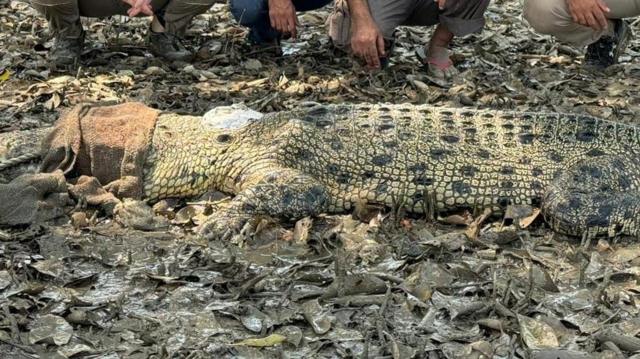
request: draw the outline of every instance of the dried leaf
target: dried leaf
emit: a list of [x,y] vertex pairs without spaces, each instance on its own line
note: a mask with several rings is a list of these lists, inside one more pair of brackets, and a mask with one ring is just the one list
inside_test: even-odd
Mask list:
[[10,285],[11,285],[12,280],[11,276],[8,271],[4,270],[0,270],[0,291],[5,289]]
[[248,59],[243,63],[243,67],[248,70],[255,71],[260,70],[263,66],[261,62],[257,59]]
[[286,337],[286,341],[292,345],[297,348],[301,344],[303,336],[302,330],[296,326],[285,326],[278,329],[276,334],[282,335]]
[[483,214],[476,218],[467,228],[464,233],[468,238],[472,240],[477,239],[478,235],[480,232],[481,226],[484,222],[492,213],[491,209],[488,208],[484,210]]
[[73,329],[69,323],[64,318],[54,315],[49,314],[40,317],[34,324],[29,334],[29,344],[45,343],[60,346],[68,343],[73,333]]
[[57,353],[67,358],[77,357],[81,357],[83,355],[91,354],[95,352],[95,349],[93,349],[87,345],[79,343],[70,344],[63,346],[58,349]]
[[4,69],[0,68],[0,82],[4,82],[9,80],[11,73],[8,69]]
[[278,345],[283,343],[283,342],[288,339],[284,336],[279,334],[272,334],[268,336],[263,338],[255,338],[245,339],[241,341],[233,344],[238,346],[242,345],[244,346],[261,347],[269,347]]
[[193,223],[194,219],[198,217],[203,216],[205,211],[205,207],[201,205],[187,205],[179,210],[175,215],[175,217],[172,221],[172,223],[177,224],[186,224]]
[[59,92],[53,92],[51,98],[44,103],[44,107],[49,110],[52,111],[58,107],[59,107],[62,101],[61,96],[57,93]]
[[607,258],[608,261],[614,263],[622,263],[629,262],[639,257],[640,257],[640,245],[632,245],[634,246],[622,247],[618,248],[611,253]]
[[321,335],[326,333],[330,330],[331,326],[331,321],[323,311],[317,299],[305,302],[302,307],[304,316],[311,326],[313,330],[316,334]]
[[306,217],[296,222],[295,227],[293,233],[293,241],[296,243],[306,243],[309,237],[309,231],[313,225],[313,221],[310,217]]
[[518,314],[517,318],[520,326],[521,337],[529,349],[534,349],[557,348],[559,345],[559,341],[552,328],[547,324],[541,321]]
[[465,226],[469,225],[473,222],[473,218],[469,212],[466,212],[461,215],[459,214],[450,215],[442,219],[442,222],[449,224],[456,225],[461,225]]
[[64,264],[60,260],[54,259],[49,259],[47,260],[39,261],[31,265],[35,269],[39,272],[46,275],[56,278],[60,276],[64,270]]
[[534,208],[531,214],[530,215],[520,219],[519,224],[520,228],[524,229],[530,226],[539,216],[541,212],[539,208]]
[[242,323],[245,328],[255,333],[261,333],[262,331],[271,327],[272,323],[269,317],[265,314],[252,305],[248,305],[244,314],[240,318]]

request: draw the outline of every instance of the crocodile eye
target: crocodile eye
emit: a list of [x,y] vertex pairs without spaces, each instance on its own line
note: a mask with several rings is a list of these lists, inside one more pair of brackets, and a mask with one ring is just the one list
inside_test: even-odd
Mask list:
[[216,141],[220,143],[227,143],[231,141],[232,140],[232,136],[228,134],[221,134],[217,136]]

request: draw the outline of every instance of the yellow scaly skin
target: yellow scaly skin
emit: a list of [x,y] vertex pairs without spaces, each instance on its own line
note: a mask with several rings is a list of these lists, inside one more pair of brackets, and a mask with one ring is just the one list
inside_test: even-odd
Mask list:
[[546,219],[557,231],[571,235],[587,236],[624,234],[638,236],[640,211],[638,147],[640,136],[637,128],[580,115],[483,111],[408,105],[335,105],[314,107],[268,115],[238,129],[215,129],[204,125],[200,117],[162,115],[159,119],[145,167],[144,192],[150,202],[169,197],[190,197],[215,189],[234,194],[235,198],[221,207],[202,228],[201,233],[210,238],[224,237],[238,230],[253,216],[263,214],[289,219],[322,213],[338,213],[352,210],[357,203],[404,207],[408,212],[429,214],[461,208],[503,210],[508,204],[529,204],[542,207]]

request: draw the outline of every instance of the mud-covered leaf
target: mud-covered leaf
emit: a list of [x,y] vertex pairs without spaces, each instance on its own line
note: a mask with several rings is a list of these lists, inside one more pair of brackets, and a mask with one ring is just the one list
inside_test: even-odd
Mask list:
[[301,343],[303,336],[303,332],[299,327],[295,326],[285,326],[278,329],[275,333],[286,337],[286,342],[291,344],[295,347],[298,347]]
[[532,265],[530,269],[530,275],[531,279],[536,286],[550,292],[559,292],[558,288],[554,281],[546,270],[542,267],[538,265]]
[[45,290],[45,286],[41,283],[35,282],[21,282],[18,286],[10,289],[4,296],[9,297],[16,295],[24,294],[31,295],[36,295],[40,293]]
[[508,205],[505,211],[504,219],[508,220],[512,220],[514,221],[523,219],[531,216],[534,214],[534,210],[531,206],[525,205]]
[[462,249],[468,241],[466,236],[462,233],[458,232],[450,232],[452,233],[447,233],[440,235],[435,238],[435,241],[440,242],[443,247],[450,251],[456,251]]
[[263,338],[253,338],[245,339],[241,341],[234,344],[235,345],[240,345],[258,347],[269,347],[278,345],[283,343],[283,342],[288,339],[284,336],[279,334],[272,334],[268,336]]
[[29,343],[34,344],[41,343],[52,344],[60,346],[68,343],[73,333],[73,328],[64,318],[54,315],[49,314],[40,317],[33,324],[29,334]]
[[264,313],[259,310],[253,306],[250,305],[246,307],[245,313],[241,317],[241,321],[244,327],[249,330],[255,333],[259,333],[271,327],[272,323],[271,319]]
[[321,297],[322,300],[340,296],[345,296],[359,294],[380,294],[386,292],[387,288],[386,284],[382,279],[375,275],[366,273],[366,274],[349,275],[333,282],[326,290]]
[[94,353],[95,349],[92,348],[88,345],[80,343],[76,343],[72,344],[68,344],[63,346],[58,349],[57,353],[67,358],[80,357],[83,355],[88,355]]
[[194,222],[194,218],[204,215],[205,207],[201,205],[187,205],[179,210],[175,215],[175,217],[171,223],[178,224],[188,224]]
[[331,321],[317,300],[311,300],[304,303],[302,307],[304,317],[311,326],[313,330],[316,334],[321,335],[327,333],[331,328]]
[[160,282],[164,284],[184,284],[187,282],[185,281],[180,279],[180,277],[176,277],[159,275],[148,273],[146,273],[147,277],[153,280]]
[[114,213],[116,220],[124,226],[129,228],[146,231],[155,231],[165,229],[168,227],[168,221],[163,217],[157,216],[149,205],[141,201],[126,199],[121,203],[120,203],[115,206]]
[[471,297],[457,297],[445,295],[438,291],[435,291],[431,297],[431,301],[436,308],[446,310],[452,318],[477,315],[482,310],[487,310],[487,304],[480,300],[475,299]]
[[543,349],[541,350],[536,350],[531,353],[531,358],[534,359],[595,359],[594,355],[590,354],[590,353],[572,350],[560,349]]
[[60,260],[54,259],[48,259],[33,263],[31,266],[39,272],[46,275],[56,278],[60,276],[64,270],[64,264]]
[[452,284],[455,280],[455,276],[445,269],[441,264],[429,262],[422,262],[417,265],[409,276],[405,279],[405,284],[411,293],[419,299],[423,301],[426,301],[430,299],[434,291],[439,287],[446,287]]
[[4,290],[5,289],[10,285],[11,285],[12,279],[11,281],[11,276],[8,271],[4,270],[1,270],[0,273],[0,291]]
[[306,243],[308,239],[309,235],[309,230],[313,224],[313,220],[309,217],[305,217],[305,218],[298,220],[295,225],[293,233],[293,241],[296,243]]
[[628,262],[640,257],[640,245],[632,245],[634,246],[622,247],[615,249],[612,253],[608,255],[607,260],[613,263],[623,263]]
[[255,71],[260,70],[263,66],[261,62],[257,59],[249,59],[245,61],[243,65],[244,68],[251,71]]
[[544,322],[522,315],[518,315],[518,320],[522,339],[529,349],[534,349],[557,348],[559,345],[558,339],[552,328]]

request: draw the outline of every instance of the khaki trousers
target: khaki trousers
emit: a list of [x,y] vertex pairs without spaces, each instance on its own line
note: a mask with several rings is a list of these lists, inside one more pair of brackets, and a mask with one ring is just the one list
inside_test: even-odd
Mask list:
[[[574,22],[567,6],[566,0],[524,0],[524,17],[533,28],[540,33],[552,35],[562,41],[578,45],[587,45],[597,41],[600,37],[613,34],[614,25],[612,21],[609,21],[609,25],[606,30],[599,31],[591,28],[580,25]],[[606,16],[610,19],[620,19],[630,17],[634,17],[640,15],[640,0],[603,0],[611,10]]]
[[[130,6],[120,0],[31,0],[31,5],[48,20],[51,30],[55,33],[63,32],[71,36],[79,35],[82,30],[79,20],[81,16],[88,17],[106,17],[114,15],[125,15]],[[179,34],[183,33],[193,17],[206,11],[214,4],[216,0],[152,0],[153,9],[159,9],[164,8],[165,27],[168,33]]]

